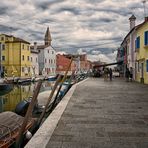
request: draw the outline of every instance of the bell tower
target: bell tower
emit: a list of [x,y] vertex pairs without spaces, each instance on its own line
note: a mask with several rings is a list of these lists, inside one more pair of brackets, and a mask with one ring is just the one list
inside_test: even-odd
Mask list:
[[49,28],[48,26],[46,31],[44,40],[45,44],[46,45],[50,46],[51,45],[51,41],[52,41],[49,29]]

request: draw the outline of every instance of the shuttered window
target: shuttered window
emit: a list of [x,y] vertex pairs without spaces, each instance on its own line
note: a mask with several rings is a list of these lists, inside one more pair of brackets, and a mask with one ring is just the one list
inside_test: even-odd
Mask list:
[[147,30],[144,34],[144,45],[148,45],[148,32]]
[[146,60],[146,70],[148,73],[148,60]]
[[137,37],[136,42],[136,49],[139,49],[140,47],[140,37],[141,36]]

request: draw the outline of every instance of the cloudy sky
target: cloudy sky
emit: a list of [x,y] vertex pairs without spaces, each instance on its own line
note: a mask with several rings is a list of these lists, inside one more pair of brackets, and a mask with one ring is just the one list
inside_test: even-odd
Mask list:
[[[123,39],[129,30],[129,22],[128,18],[130,17],[132,13],[137,17],[136,24],[142,22],[144,16],[142,0],[2,0],[0,6],[0,33],[12,34],[18,37],[24,38],[32,43],[36,41],[40,44],[43,42],[45,32],[47,27],[49,26],[52,38],[52,46],[59,51],[67,51],[75,53],[78,49],[83,49],[83,51],[88,53],[89,57],[95,60],[102,59],[113,61],[115,54],[111,51],[118,48]],[[147,5],[148,1],[146,4],[146,8],[148,8]]]

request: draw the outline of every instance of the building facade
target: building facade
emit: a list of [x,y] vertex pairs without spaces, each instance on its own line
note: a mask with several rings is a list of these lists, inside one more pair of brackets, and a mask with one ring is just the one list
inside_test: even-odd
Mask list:
[[136,50],[136,81],[141,82],[147,84],[148,84],[148,17],[146,17],[144,22],[141,24],[137,26],[136,31],[136,40],[135,42],[136,46],[135,44]]
[[39,52],[38,55],[39,70],[39,74],[42,75],[46,76],[47,75],[55,75],[56,73],[56,52],[51,46],[51,41],[52,41],[49,29],[49,27],[48,27],[46,32],[45,35],[44,41],[44,45],[37,45],[37,44],[35,41],[34,46],[31,46],[31,49],[35,49]]
[[32,76],[36,77],[37,76],[39,75],[39,65],[38,61],[39,63],[38,56],[38,52],[39,54],[38,50],[34,49],[31,49],[31,59],[30,57],[31,65],[31,72]]
[[[68,67],[70,63],[71,59],[72,58],[69,58],[64,55],[57,54],[56,57],[57,59],[56,60],[57,64],[56,62],[57,66],[57,69],[56,70],[58,74],[64,74]],[[73,73],[71,72],[76,70],[76,65],[75,61],[72,61],[69,71],[69,73]]]
[[20,76],[18,77],[26,76],[30,76],[30,71],[31,67],[30,56],[31,55],[30,48],[30,43],[22,39],[12,36],[13,35],[0,34],[1,52],[1,72],[4,72],[6,76],[14,77],[15,76]]

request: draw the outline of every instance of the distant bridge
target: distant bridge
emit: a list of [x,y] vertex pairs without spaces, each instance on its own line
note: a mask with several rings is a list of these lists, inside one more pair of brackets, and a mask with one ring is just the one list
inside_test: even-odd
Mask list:
[[100,65],[102,64],[93,66],[93,68],[105,67],[108,66],[115,65],[119,64],[119,65],[123,64],[123,61],[119,61],[121,62],[110,63],[106,64],[104,64]]

